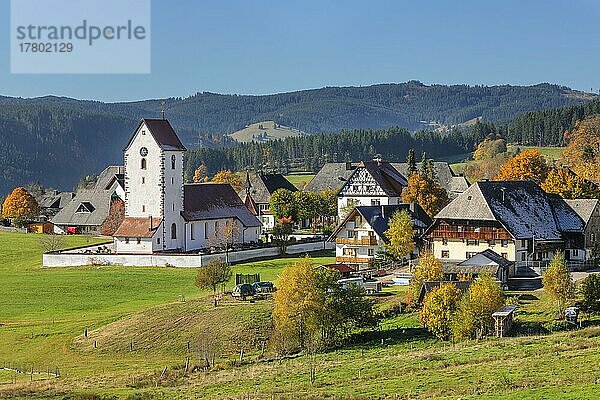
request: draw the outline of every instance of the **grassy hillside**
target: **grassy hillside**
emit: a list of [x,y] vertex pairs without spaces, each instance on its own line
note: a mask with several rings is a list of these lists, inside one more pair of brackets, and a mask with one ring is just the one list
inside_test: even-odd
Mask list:
[[300,190],[304,189],[305,186],[314,178],[315,174],[313,173],[294,173],[285,176],[287,180],[291,182],[294,186]]
[[[417,313],[408,312],[386,319],[378,331],[356,337],[353,344],[312,358],[302,355],[277,360],[267,349],[266,358],[260,358],[260,340],[245,350],[243,361],[239,362],[239,338],[249,335],[248,326],[267,325],[272,304],[268,300],[242,303],[225,298],[217,309],[211,306],[210,297],[193,286],[194,270],[163,268],[70,268],[42,270],[40,264],[39,236],[0,232],[0,366],[15,363],[36,369],[60,369],[60,379],[37,374],[31,383],[29,375],[0,370],[0,398],[39,399],[228,399],[369,398],[588,399],[596,397],[600,387],[600,331],[598,318],[587,323],[590,327],[572,332],[550,333],[546,330],[553,318],[553,305],[541,291],[520,295],[516,337],[446,344],[435,340],[419,326]],[[189,356],[192,367],[200,363],[199,342],[208,329],[220,334],[218,365],[213,370],[184,373],[185,356]],[[275,279],[282,268],[294,258],[237,265],[234,272],[260,272],[263,279]],[[401,299],[405,288],[388,288],[378,300],[378,309],[394,307]],[[86,237],[69,237],[69,246],[86,243]],[[316,379],[312,385],[308,373],[315,369]],[[315,262],[332,261],[328,256],[315,258]]]
[[273,121],[264,121],[251,124],[233,133],[229,134],[230,137],[237,142],[245,143],[252,142],[262,142],[271,140],[304,135],[305,133],[300,130],[277,124]]

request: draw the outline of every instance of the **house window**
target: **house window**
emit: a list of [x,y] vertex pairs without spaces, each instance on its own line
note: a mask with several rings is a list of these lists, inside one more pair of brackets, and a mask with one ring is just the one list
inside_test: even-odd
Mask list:
[[463,231],[463,227],[461,226],[457,226],[457,230],[458,232],[462,232]]
[[160,239],[158,236],[157,240],[157,244],[160,244]]
[[126,237],[125,240],[125,244],[129,244],[129,237]]
[[142,130],[142,135],[146,135],[146,131],[144,130]]
[[174,222],[171,226],[171,239],[177,239],[177,227],[175,223]]
[[508,257],[507,253],[506,252],[502,252],[504,253],[501,253],[501,256],[505,259],[509,258]]
[[95,207],[89,202],[82,202],[78,207],[76,211],[76,213],[92,213],[95,209]]
[[352,248],[344,248],[343,251],[343,255],[346,256],[352,257],[356,257],[356,249]]
[[379,206],[380,204],[380,199],[372,199],[371,201],[371,205],[374,206]]
[[448,239],[446,238],[442,238],[442,245],[447,245],[448,243]]
[[145,184],[145,177],[142,177],[141,179],[141,183],[144,184]]
[[374,249],[370,248],[368,250],[368,256],[374,256]]
[[572,249],[572,256],[574,257],[578,257],[578,249]]
[[495,240],[489,240],[488,243],[489,246],[491,247],[495,245]]
[[147,168],[147,162],[145,158],[142,158],[141,161],[141,168],[142,170],[146,170]]
[[466,240],[466,245],[469,246],[478,246],[479,244],[479,240],[469,239]]
[[145,212],[146,210],[145,205],[142,205],[142,212]]
[[466,252],[466,258],[469,259],[473,257],[478,253],[476,252]]
[[136,241],[137,239],[137,243],[138,245],[141,244],[141,238],[139,237],[137,237]]
[[171,157],[171,169],[175,169],[176,161],[176,157],[177,156],[173,155]]
[[508,247],[508,240],[502,240],[501,242],[501,246],[504,247]]
[[521,239],[521,247],[523,248],[527,247],[527,240],[525,239]]
[[449,258],[449,250],[442,250],[441,253],[441,258]]
[[194,224],[192,224],[194,223],[190,224],[190,238],[191,240],[195,240],[194,229]]
[[527,253],[523,252],[521,254],[521,261],[526,261],[526,254]]
[[208,239],[208,222],[205,222],[204,225],[204,239]]
[[351,230],[348,230],[347,233],[347,237],[350,238],[354,238],[355,236],[355,231]]

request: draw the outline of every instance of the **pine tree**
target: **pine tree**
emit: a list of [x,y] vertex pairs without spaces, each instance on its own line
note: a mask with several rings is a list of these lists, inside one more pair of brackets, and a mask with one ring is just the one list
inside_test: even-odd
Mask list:
[[417,172],[417,168],[414,148],[410,148],[408,152],[407,157],[407,172],[409,178],[413,173]]

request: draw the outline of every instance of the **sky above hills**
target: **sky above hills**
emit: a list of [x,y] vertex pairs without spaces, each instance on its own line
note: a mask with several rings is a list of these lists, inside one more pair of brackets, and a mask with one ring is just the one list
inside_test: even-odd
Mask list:
[[[596,32],[600,13],[600,3],[594,0],[552,1],[508,1],[494,2],[468,1],[293,1],[163,1],[153,0],[151,17],[151,73],[136,75],[64,75],[22,75],[10,73],[9,29],[0,34],[0,47],[5,54],[0,59],[0,95],[29,97],[52,94],[79,98],[112,101],[191,95],[199,91],[247,94],[263,94],[329,86],[356,86],[416,79],[425,83],[458,84],[532,84],[543,82],[563,84],[579,90],[599,92],[597,73],[600,62],[600,35]],[[6,27],[10,21],[9,0],[1,0],[0,5],[0,22]]]

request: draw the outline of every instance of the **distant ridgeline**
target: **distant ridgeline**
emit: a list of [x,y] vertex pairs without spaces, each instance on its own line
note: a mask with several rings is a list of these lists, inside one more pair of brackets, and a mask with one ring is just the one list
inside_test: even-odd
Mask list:
[[[579,106],[595,96],[556,85],[508,86],[425,85],[416,81],[397,84],[385,84],[362,87],[334,87],[260,96],[223,95],[211,93],[199,93],[190,97],[111,103],[56,97],[25,99],[0,96],[0,142],[3,151],[0,155],[0,197],[15,186],[36,182],[63,190],[72,190],[81,176],[99,173],[109,164],[122,162],[121,150],[141,117],[159,117],[163,108],[187,148],[234,146],[228,134],[255,122],[270,121],[316,135],[260,144],[245,144],[236,149],[198,150],[189,153],[190,169],[196,162],[205,161],[211,173],[222,168],[236,169],[267,164],[272,167],[288,168],[290,162],[314,171],[325,161],[368,158],[377,152],[391,159],[402,158],[410,146],[436,157],[472,151],[477,135],[472,138],[462,125],[477,118],[507,127],[509,140],[537,144],[562,144],[562,128],[570,128],[575,117],[592,111],[590,106]],[[516,119],[512,126],[506,125],[520,113],[571,105],[563,113],[555,115],[551,112],[529,113]],[[391,128],[397,126],[413,131],[435,127],[449,134],[417,133],[412,139],[407,130]],[[358,129],[337,134],[325,139],[322,133],[340,132],[345,129]],[[463,132],[457,133],[452,127],[459,127]]]

